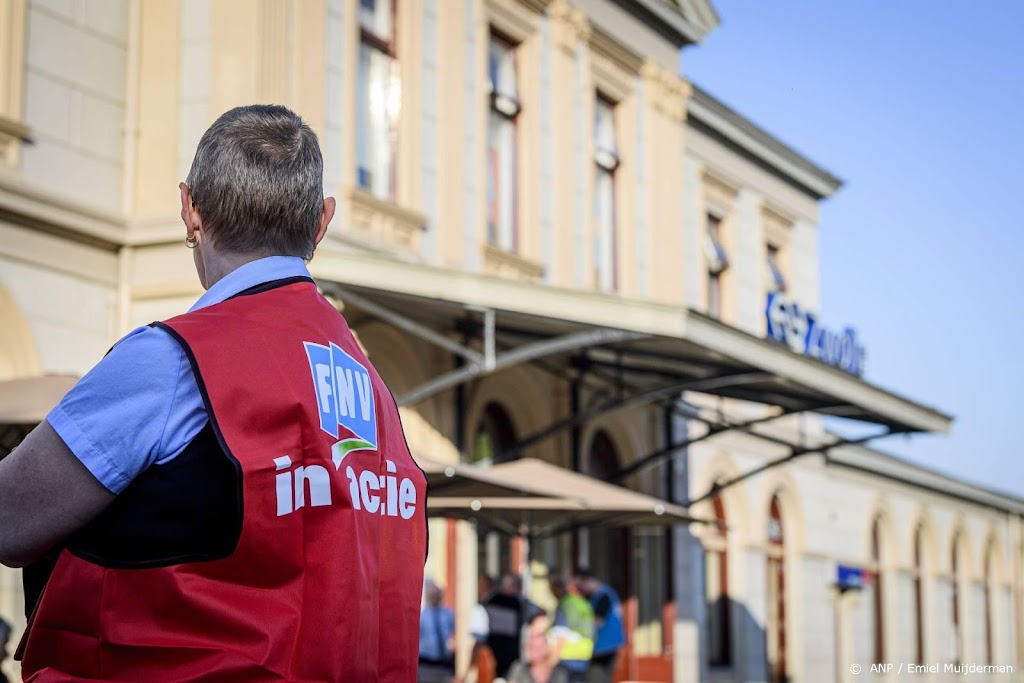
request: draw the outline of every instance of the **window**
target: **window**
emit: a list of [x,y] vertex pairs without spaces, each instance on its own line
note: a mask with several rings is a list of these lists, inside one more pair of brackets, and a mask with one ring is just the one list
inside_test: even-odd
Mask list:
[[[600,577],[624,599],[632,593],[629,578],[630,562],[622,560],[630,556],[628,550],[633,549],[633,536],[628,527],[617,528],[605,525],[594,525],[585,531],[586,558],[589,571],[594,575]],[[620,470],[620,459],[616,446],[606,431],[599,431],[594,436],[590,446],[586,474],[599,480],[607,481]],[[645,580],[652,584],[656,581],[653,574],[658,568],[651,566],[651,575],[646,576]]]
[[914,560],[911,569],[911,576],[913,587],[912,599],[913,605],[911,616],[913,623],[913,633],[915,641],[915,663],[924,664],[924,636],[923,631],[924,627],[923,582],[922,555],[922,542],[923,528],[919,525],[915,531],[913,553]]
[[766,273],[769,292],[785,292],[787,288],[787,284],[780,265],[780,251],[777,246],[769,244],[766,248]]
[[395,47],[395,34],[396,0],[360,0],[359,11],[360,38],[358,60],[356,107],[356,142],[357,186],[385,200],[395,198],[398,122],[401,106],[401,85]]
[[500,456],[513,447],[517,442],[514,426],[506,410],[500,404],[491,402],[487,404],[481,416],[476,429],[470,461],[474,464],[488,465],[503,462],[509,459]]
[[960,606],[961,570],[959,559],[961,539],[958,533],[954,538],[951,553],[951,621],[953,642],[952,647],[952,652],[955,664],[961,664],[963,652],[962,643],[962,630]]
[[986,664],[994,664],[993,647],[994,619],[992,599],[994,562],[993,558],[995,550],[994,542],[990,541],[985,553],[983,569],[984,574],[983,578],[984,582],[983,592],[984,602],[984,615]]
[[779,498],[774,496],[771,503],[768,524],[767,569],[767,620],[766,637],[769,683],[784,683],[788,680],[786,662],[786,636],[784,539],[782,519]]
[[593,254],[595,283],[598,289],[605,291],[617,290],[617,235],[615,214],[616,210],[616,192],[615,173],[620,163],[616,139],[614,104],[598,94],[595,107],[594,134],[595,190],[594,218],[595,222]]
[[713,501],[717,526],[705,541],[705,588],[708,659],[710,667],[726,667],[731,665],[730,602],[728,580],[727,530],[724,506],[720,496],[714,496]]
[[517,171],[517,118],[521,110],[518,96],[515,46],[499,36],[492,33],[489,46],[488,67],[490,86],[490,105],[488,123],[487,169],[487,239],[490,244],[508,251],[514,251],[518,248],[516,231]]
[[[515,428],[507,411],[500,404],[492,402],[486,405],[476,427],[469,457],[471,463],[487,465],[503,461],[502,455],[517,443]],[[499,576],[508,571],[517,572],[515,545],[518,541],[491,529],[485,523],[479,523],[477,529],[477,541],[478,567],[489,576]]]
[[872,576],[871,582],[867,589],[870,594],[868,598],[872,613],[872,626],[874,638],[872,662],[884,662],[884,602],[882,566],[880,544],[880,520],[876,519],[872,525],[871,544],[871,560],[869,569]]
[[708,269],[706,310],[708,315],[715,318],[720,318],[722,311],[722,276],[729,265],[728,257],[721,241],[721,219],[713,214],[707,214],[707,231],[705,243],[705,253]]

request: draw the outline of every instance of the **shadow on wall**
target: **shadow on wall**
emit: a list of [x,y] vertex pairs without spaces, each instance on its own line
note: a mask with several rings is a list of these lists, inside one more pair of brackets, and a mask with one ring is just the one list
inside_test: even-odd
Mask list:
[[[786,662],[775,656],[770,663],[768,657],[769,647],[777,642],[776,635],[770,637],[763,625],[752,615],[745,604],[728,598],[721,598],[717,601],[704,603],[705,617],[700,635],[700,651],[702,659],[701,680],[725,683],[786,683],[792,679],[787,675]],[[773,653],[780,649],[775,647]]]

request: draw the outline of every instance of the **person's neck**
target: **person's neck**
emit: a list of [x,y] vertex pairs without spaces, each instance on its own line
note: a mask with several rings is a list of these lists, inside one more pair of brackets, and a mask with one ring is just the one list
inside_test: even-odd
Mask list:
[[215,252],[204,260],[204,271],[207,290],[232,272],[249,263],[267,257],[265,253],[225,253]]

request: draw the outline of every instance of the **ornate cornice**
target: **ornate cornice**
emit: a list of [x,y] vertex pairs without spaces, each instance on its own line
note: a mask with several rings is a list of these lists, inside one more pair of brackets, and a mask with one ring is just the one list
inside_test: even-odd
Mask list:
[[640,72],[645,82],[651,90],[650,97],[655,109],[676,121],[681,122],[686,121],[687,102],[691,94],[692,88],[688,81],[673,71],[662,66],[653,60],[647,59],[643,62]]
[[589,36],[589,47],[594,53],[602,56],[624,70],[633,73],[639,73],[644,61],[643,57],[634,52],[598,28],[593,28]]
[[552,26],[552,35],[555,45],[570,54],[574,52],[578,44],[589,40],[592,32],[590,23],[585,13],[565,0],[553,0],[548,7],[548,13]]

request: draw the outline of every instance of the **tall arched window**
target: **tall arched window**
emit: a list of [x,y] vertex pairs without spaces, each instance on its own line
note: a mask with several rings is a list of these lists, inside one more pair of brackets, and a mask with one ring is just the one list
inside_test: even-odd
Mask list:
[[[585,555],[587,566],[594,576],[609,584],[623,598],[630,594],[630,582],[629,571],[631,562],[630,553],[626,551],[633,545],[627,529],[597,525],[588,529],[585,534],[587,546]],[[587,474],[599,480],[606,481],[621,468],[618,452],[610,436],[604,430],[596,432],[592,440],[587,461]],[[646,576],[645,581],[653,583],[654,576]]]
[[912,598],[913,602],[911,616],[913,624],[915,663],[924,664],[924,601],[922,557],[923,527],[919,524],[914,532],[913,549],[913,563],[911,568],[912,592]]
[[[477,464],[492,464],[506,459],[501,456],[517,443],[516,432],[512,421],[504,407],[494,401],[486,405],[480,417],[475,430],[469,455],[470,462]],[[480,524],[477,543],[478,566],[482,572],[495,577],[509,571],[518,571],[513,550],[514,540]]]
[[869,568],[872,575],[872,580],[868,589],[870,593],[869,597],[872,613],[872,628],[874,637],[872,662],[885,662],[884,654],[885,650],[884,643],[885,638],[884,625],[884,592],[883,567],[881,555],[881,519],[876,517],[872,525],[871,540],[871,560]]
[[776,495],[771,500],[767,534],[767,620],[766,627],[768,675],[770,683],[785,683],[787,679],[786,654],[786,632],[785,589],[784,534],[780,502]]
[[475,430],[470,460],[473,464],[494,464],[510,458],[502,458],[503,454],[517,443],[516,434],[512,421],[504,407],[495,402],[491,402],[486,405]]
[[705,588],[708,662],[710,667],[726,667],[731,665],[731,650],[730,603],[728,577],[728,563],[727,532],[725,509],[721,497],[717,495],[712,499],[717,527],[712,529],[705,541],[705,571],[704,576]]
[[985,643],[986,663],[994,665],[994,622],[995,616],[993,612],[994,568],[994,558],[995,548],[994,539],[988,543],[983,561],[984,599],[984,611]]
[[951,550],[951,618],[955,663],[960,664],[963,660],[963,632],[961,620],[961,612],[960,597],[962,582],[962,569],[960,557],[961,534],[957,533],[954,537]]

